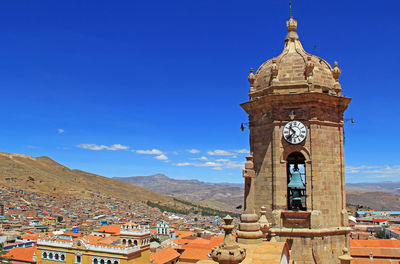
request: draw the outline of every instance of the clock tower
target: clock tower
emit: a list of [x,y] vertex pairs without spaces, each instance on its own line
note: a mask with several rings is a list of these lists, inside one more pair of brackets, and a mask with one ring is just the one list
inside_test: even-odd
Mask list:
[[[297,21],[291,16],[286,25],[288,31],[282,53],[262,64],[254,75],[252,68],[248,79],[250,83],[249,101],[240,105],[249,115],[250,145],[251,156],[247,157],[246,166],[243,175],[245,179],[245,212],[242,216],[242,226],[247,230],[238,232],[239,241],[246,239],[250,224],[244,222],[255,214],[259,214],[261,209],[271,225],[268,236],[280,241],[287,241],[291,250],[291,259],[298,263],[338,263],[343,250],[348,247],[348,215],[346,209],[344,155],[343,115],[351,99],[343,96],[339,78],[341,72],[336,61],[333,67],[323,59],[306,52],[303,48],[296,33]],[[252,238],[260,239],[258,234]]]

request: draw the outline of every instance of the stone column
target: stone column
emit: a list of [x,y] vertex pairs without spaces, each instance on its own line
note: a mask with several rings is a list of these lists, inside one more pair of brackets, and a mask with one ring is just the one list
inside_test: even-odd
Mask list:
[[267,214],[266,209],[264,206],[262,206],[260,212],[261,215],[259,219],[260,229],[262,232],[265,238],[269,239],[270,238],[270,234],[269,230],[271,226],[271,222],[270,224],[268,220],[267,221],[266,212]]
[[258,222],[258,216],[255,212],[255,208],[254,204],[255,198],[255,182],[254,182],[256,174],[254,169],[253,156],[251,155],[246,157],[245,168],[243,171],[243,176],[245,179],[246,184],[245,191],[245,209],[244,213],[240,217],[241,222],[239,224],[239,231],[237,231],[237,239],[239,243],[250,244],[259,243],[263,237],[263,234],[260,229],[260,225]]

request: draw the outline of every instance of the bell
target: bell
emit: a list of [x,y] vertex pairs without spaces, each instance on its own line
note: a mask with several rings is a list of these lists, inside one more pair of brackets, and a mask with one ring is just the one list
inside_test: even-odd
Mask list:
[[300,190],[295,190],[297,189],[293,190],[292,191],[292,196],[293,194],[292,199],[293,201],[300,200],[300,201],[302,200],[302,196]]
[[288,185],[289,188],[303,188],[305,187],[303,181],[302,183],[301,174],[298,170],[295,170],[292,174],[291,180],[290,181]]

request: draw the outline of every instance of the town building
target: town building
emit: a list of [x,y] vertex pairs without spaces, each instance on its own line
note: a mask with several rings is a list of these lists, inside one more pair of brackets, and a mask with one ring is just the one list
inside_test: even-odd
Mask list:
[[59,235],[37,239],[37,263],[41,263],[45,264],[62,262],[68,264],[127,264],[137,262],[150,262],[150,230],[132,223],[129,223],[118,227],[109,226],[109,230],[101,229],[92,235],[74,238],[72,235]]

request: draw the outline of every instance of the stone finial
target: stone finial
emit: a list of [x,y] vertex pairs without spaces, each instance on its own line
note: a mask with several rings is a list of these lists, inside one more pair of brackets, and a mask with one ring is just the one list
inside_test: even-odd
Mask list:
[[249,81],[251,87],[253,87],[253,86],[255,79],[255,75],[253,73],[254,69],[253,71],[253,68],[250,68],[250,73],[248,77],[248,81]]
[[334,63],[334,69],[332,71],[332,75],[336,82],[338,82],[339,77],[341,73],[341,71],[338,67],[338,63],[336,60]]
[[290,17],[288,21],[286,23],[287,29],[289,32],[294,31],[296,31],[297,27],[297,21],[292,17]]
[[271,224],[267,219],[266,214],[266,207],[262,206],[260,212],[261,215],[259,219],[260,229],[266,237],[269,235],[269,228],[270,230]]
[[342,256],[339,256],[340,264],[350,264],[353,258],[350,256],[349,251],[345,246],[342,250],[343,254]]
[[219,247],[213,248],[211,252],[211,256],[213,260],[221,264],[236,264],[241,262],[245,259],[246,255],[246,250],[240,247],[238,243],[236,243],[233,237],[232,232],[234,225],[232,225],[233,218],[228,215],[224,219],[225,224],[223,227],[225,234],[224,240],[222,242]]
[[336,60],[334,63],[334,68],[332,70],[332,75],[335,80],[334,89],[334,95],[342,96],[341,89],[341,85],[339,83],[339,77],[341,73],[341,71],[338,67],[338,64]]

